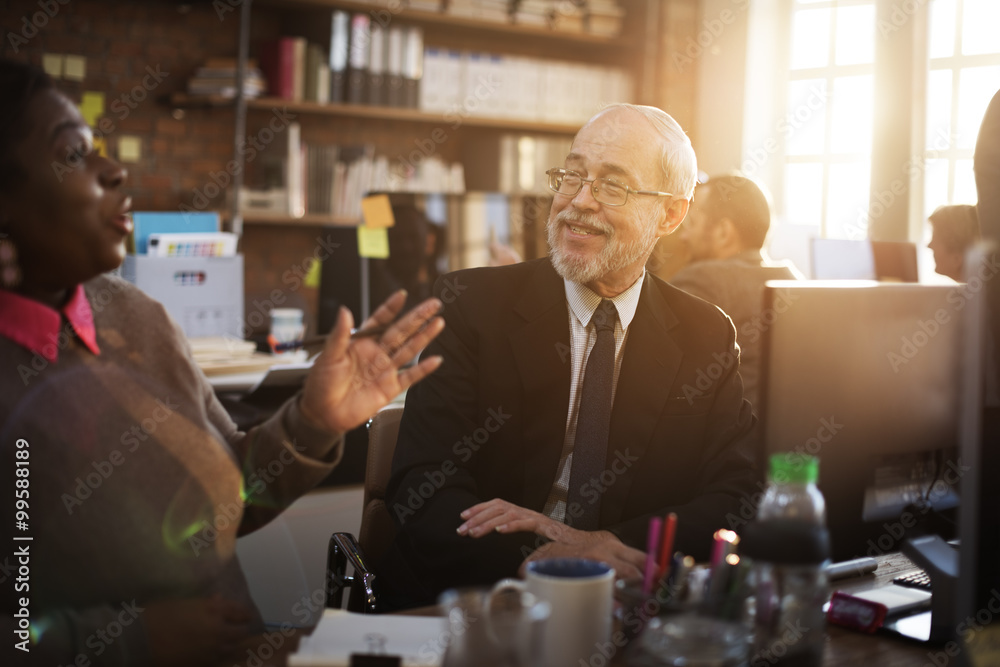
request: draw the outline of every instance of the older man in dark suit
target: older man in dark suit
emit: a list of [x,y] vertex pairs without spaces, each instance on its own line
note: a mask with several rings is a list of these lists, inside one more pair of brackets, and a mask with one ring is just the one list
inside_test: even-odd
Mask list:
[[743,400],[734,327],[720,310],[662,282],[643,269],[657,239],[675,230],[687,212],[696,174],[694,153],[684,131],[668,114],[651,107],[615,104],[595,116],[579,131],[563,167],[547,172],[555,194],[547,226],[551,257],[511,266],[460,271],[440,280],[435,293],[444,292],[446,330],[426,352],[445,357],[438,373],[408,394],[386,500],[400,531],[381,568],[397,604],[425,604],[446,587],[489,583],[517,573],[527,561],[543,557],[577,556],[605,560],[624,578],[640,574],[649,518],[673,511],[679,515],[678,549],[706,556],[712,533],[756,486],[751,454],[740,444],[754,424],[749,405]]

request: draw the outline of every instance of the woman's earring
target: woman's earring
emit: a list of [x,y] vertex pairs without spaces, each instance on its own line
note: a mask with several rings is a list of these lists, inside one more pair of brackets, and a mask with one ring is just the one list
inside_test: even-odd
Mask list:
[[18,263],[18,255],[16,247],[12,239],[5,234],[0,237],[0,287],[7,289],[14,288],[20,284],[22,277],[21,269]]

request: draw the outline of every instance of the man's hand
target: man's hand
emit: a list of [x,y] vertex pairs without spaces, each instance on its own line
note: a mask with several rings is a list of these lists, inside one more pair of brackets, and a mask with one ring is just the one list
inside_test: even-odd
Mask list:
[[251,619],[251,612],[244,606],[216,595],[210,598],[168,600],[147,604],[143,618],[147,631],[154,665],[163,667],[179,665],[199,666],[217,665],[230,655],[249,637],[248,624]]
[[[312,423],[335,433],[343,433],[363,423],[397,395],[435,370],[441,363],[441,357],[432,357],[404,370],[399,369],[414,358],[444,327],[443,319],[436,316],[442,305],[437,299],[429,299],[414,308],[380,336],[351,339],[350,334],[353,322],[350,311],[342,307],[335,327],[328,337],[323,352],[316,360],[306,380],[300,406],[303,415]],[[406,293],[400,290],[387,299],[363,325],[362,329],[391,324],[405,303]]]
[[461,516],[465,521],[456,531],[461,535],[476,538],[481,537],[493,531],[500,533],[529,532],[543,536],[552,541],[536,550],[521,564],[520,573],[523,578],[525,565],[532,560],[556,557],[576,557],[603,561],[614,567],[618,578],[642,577],[647,554],[624,544],[614,535],[607,531],[581,531],[539,513],[499,499],[494,499],[474,506],[462,512]]
[[466,521],[457,530],[458,534],[477,538],[494,531],[501,533],[530,532],[543,536],[551,540],[570,540],[572,531],[579,533],[563,523],[555,521],[542,514],[497,498],[473,506],[462,512],[460,516]]
[[612,533],[605,531],[575,531],[578,535],[582,534],[585,538],[572,543],[556,541],[550,542],[538,548],[523,561],[519,569],[519,575],[523,578],[526,572],[526,566],[531,561],[548,558],[567,557],[584,558],[604,562],[614,568],[618,579],[642,578],[646,559],[645,553],[624,544]]

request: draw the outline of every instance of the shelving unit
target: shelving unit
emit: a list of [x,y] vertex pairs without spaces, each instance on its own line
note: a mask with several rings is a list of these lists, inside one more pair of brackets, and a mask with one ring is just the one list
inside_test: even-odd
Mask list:
[[[425,112],[415,109],[349,104],[307,102],[268,97],[249,99],[243,97],[241,83],[250,49],[251,12],[254,5],[271,11],[306,12],[340,9],[355,12],[389,14],[391,19],[424,26],[427,44],[463,47],[473,44],[486,50],[522,52],[527,49],[548,58],[626,64],[633,73],[637,102],[652,103],[651,78],[643,65],[652,61],[649,54],[656,46],[644,17],[655,17],[658,0],[622,0],[627,10],[625,36],[612,38],[593,34],[553,30],[531,25],[497,22],[403,7],[390,2],[384,6],[351,0],[245,0],[241,6],[240,48],[237,81],[238,96],[235,100],[204,99],[182,96],[175,100],[177,105],[235,106],[237,132],[234,137],[234,156],[241,162],[239,143],[244,137],[248,114],[278,107],[309,117],[337,117],[360,122],[399,122],[423,124],[454,124],[455,118],[446,114]],[[579,123],[561,123],[470,115],[462,115],[459,131],[504,131],[544,134],[573,135],[579,128]],[[239,211],[237,198],[233,198],[230,220],[233,232],[242,233],[242,222],[288,225],[350,225],[357,221],[318,216],[292,217]],[[235,188],[242,188],[242,164]],[[408,142],[400,135],[400,147]]]

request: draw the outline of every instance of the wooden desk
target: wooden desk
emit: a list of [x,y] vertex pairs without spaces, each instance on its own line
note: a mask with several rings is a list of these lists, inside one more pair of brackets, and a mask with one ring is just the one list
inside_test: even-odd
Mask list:
[[[934,664],[928,655],[941,651],[939,647],[912,642],[899,637],[883,634],[867,635],[834,626],[827,626],[827,638],[823,663],[824,667],[866,667],[873,664],[882,667],[911,667],[915,665]],[[288,655],[296,649],[301,636],[309,634],[312,629],[279,631],[246,642],[232,658],[221,664],[230,667],[235,664],[250,667],[286,667]],[[849,592],[865,590],[887,584],[896,576],[916,569],[908,559],[900,554],[878,557],[879,566],[875,574],[834,582],[832,588]],[[625,664],[616,659],[613,664]]]

